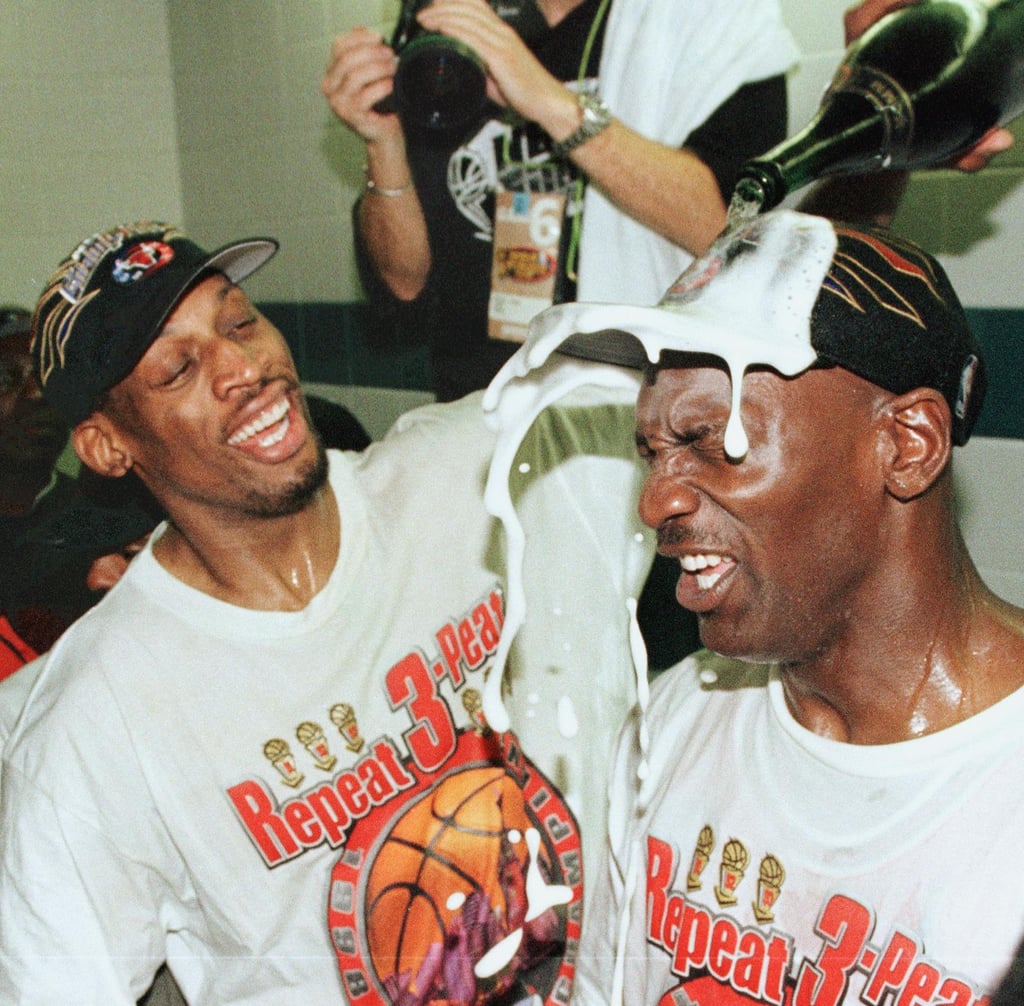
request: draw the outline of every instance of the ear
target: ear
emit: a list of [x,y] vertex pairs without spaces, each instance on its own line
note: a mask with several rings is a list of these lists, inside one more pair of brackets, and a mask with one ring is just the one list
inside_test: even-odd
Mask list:
[[886,473],[886,487],[892,496],[902,501],[908,501],[920,495],[933,485],[948,465],[952,451],[951,417],[948,404],[939,391],[929,388],[918,388],[890,400],[887,410],[889,417],[889,434],[892,439],[893,450],[890,464]]
[[117,429],[108,417],[100,413],[96,413],[79,423],[72,431],[72,442],[76,453],[82,462],[98,474],[108,477],[121,477],[134,465],[131,455],[118,435]]

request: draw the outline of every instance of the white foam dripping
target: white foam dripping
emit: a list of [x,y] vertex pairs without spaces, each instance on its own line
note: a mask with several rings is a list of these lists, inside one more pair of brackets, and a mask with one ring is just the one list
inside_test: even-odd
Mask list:
[[[525,536],[511,500],[510,476],[518,447],[542,410],[582,384],[638,390],[640,373],[554,353],[570,339],[584,337],[601,344],[605,358],[639,365],[644,358],[656,364],[664,351],[710,353],[722,358],[728,368],[732,385],[730,415],[725,434],[725,451],[735,460],[745,456],[750,445],[741,418],[742,380],[749,367],[765,365],[784,375],[795,375],[812,365],[817,357],[810,339],[810,314],[836,247],[836,235],[828,220],[779,210],[725,231],[710,252],[686,271],[656,307],[571,303],[550,308],[534,318],[525,344],[504,366],[484,395],[484,410],[498,435],[485,491],[485,506],[504,525],[506,537],[507,579],[506,617],[495,658],[484,687],[483,704],[487,720],[497,732],[510,729],[502,698],[502,684],[509,651],[527,613],[523,576]],[[628,599],[630,647],[637,687],[638,721],[637,813],[647,805],[649,737],[646,713],[649,697],[647,655],[636,620],[636,600]],[[625,1003],[624,966],[631,902],[641,878],[642,849],[631,842],[610,1002]],[[512,959],[522,937],[521,931],[506,936],[476,968]]]
[[629,597],[626,602],[629,619],[629,635],[630,649],[636,681],[638,714],[639,718],[638,729],[638,742],[640,754],[637,770],[638,781],[642,784],[649,774],[649,765],[647,759],[649,748],[649,731],[646,717],[649,700],[648,659],[645,645],[637,619],[637,600]]
[[580,386],[591,385],[636,391],[640,376],[630,371],[580,360],[560,359],[547,367],[520,359],[518,355],[510,360],[492,383],[484,397],[484,409],[489,421],[498,431],[484,495],[485,505],[489,513],[501,521],[505,529],[507,593],[505,619],[497,650],[483,688],[483,709],[488,722],[496,732],[509,731],[510,720],[502,698],[503,679],[510,649],[526,615],[526,598],[523,576],[526,543],[523,528],[512,502],[510,476],[518,449],[536,418],[546,408]]
[[531,828],[526,831],[526,840],[530,855],[526,884],[528,908],[525,918],[525,922],[530,922],[551,908],[571,902],[573,895],[572,888],[566,885],[547,883],[540,870],[539,861],[540,835],[537,829]]
[[624,990],[624,972],[628,946],[628,935],[631,917],[630,906],[636,890],[640,859],[635,844],[631,846],[624,885],[623,900],[623,908],[618,921],[618,927],[615,958],[611,990],[610,1003],[626,1005]]
[[810,314],[836,246],[836,235],[828,220],[787,211],[774,211],[725,231],[710,251],[687,270],[656,307],[574,303],[553,306],[533,319],[526,343],[504,366],[484,394],[483,409],[498,435],[485,489],[485,506],[505,525],[507,574],[506,622],[484,690],[484,711],[490,725],[499,732],[510,728],[502,700],[502,682],[509,651],[525,616],[526,602],[522,579],[525,545],[523,529],[512,505],[509,482],[517,450],[535,419],[546,407],[581,385],[638,390],[639,372],[555,353],[567,340],[583,332],[598,337],[605,351],[616,349],[608,358],[658,361],[665,349],[716,354],[727,363],[732,383],[731,409],[724,446],[730,457],[741,459],[749,448],[740,413],[743,376],[751,366],[766,365],[787,376],[801,372],[817,359],[810,341]]
[[749,442],[742,424],[741,413],[742,381],[745,367],[741,364],[738,368],[730,359],[727,363],[729,367],[731,383],[731,403],[729,419],[727,423],[724,440],[724,446],[727,456],[737,460],[742,459],[746,454],[749,448]]
[[559,732],[562,737],[568,739],[576,737],[579,731],[579,724],[571,697],[563,694],[559,699],[557,705],[557,720]]
[[474,972],[478,978],[487,978],[496,974],[510,963],[521,945],[524,933],[522,927],[518,927],[489,949],[478,961],[474,967]]
[[[551,908],[570,903],[573,896],[572,888],[566,885],[550,884],[545,880],[540,869],[539,851],[541,838],[536,828],[529,828],[524,834],[529,853],[526,881],[527,910],[523,922],[528,923],[539,917]],[[474,973],[481,978],[490,977],[508,965],[513,959],[521,944],[524,934],[523,927],[517,927],[487,951],[474,966]],[[518,843],[523,837],[518,831],[512,829],[507,836],[513,845]]]

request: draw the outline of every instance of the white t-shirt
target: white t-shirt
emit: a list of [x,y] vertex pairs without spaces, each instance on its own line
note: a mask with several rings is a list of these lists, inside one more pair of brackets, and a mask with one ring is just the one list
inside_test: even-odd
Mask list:
[[[621,736],[612,791],[609,884],[597,884],[587,906],[574,1003],[611,1003],[616,953],[628,1003],[792,1003],[927,1006],[972,1004],[998,984],[1024,928],[1024,874],[1013,865],[1014,850],[1024,827],[1024,689],[955,727],[906,742],[871,747],[825,740],[798,725],[786,707],[780,681],[768,671],[702,652],[661,676],[652,692],[647,720],[651,747],[642,757],[634,722]],[[636,776],[642,764],[650,771],[641,785]]]
[[[341,514],[341,554],[324,589],[300,612],[256,612],[218,601],[174,579],[146,548],[107,597],[67,632],[51,653],[5,751],[0,837],[0,1000],[27,1003],[134,1003],[165,956],[187,998],[192,1002],[260,1004],[378,1002],[411,990],[434,995],[487,988],[562,1002],[571,985],[582,892],[579,833],[573,814],[549,774],[580,790],[570,768],[534,734],[536,761],[524,754],[514,735],[495,736],[475,716],[475,702],[498,642],[504,607],[500,531],[479,502],[494,436],[484,425],[478,395],[457,404],[424,408],[402,419],[389,436],[360,455],[330,453],[330,480]],[[630,403],[618,407],[600,406],[591,436],[560,443],[563,411],[538,424],[522,450],[534,463],[520,488],[526,514],[547,494],[530,487],[551,468],[551,493],[573,491],[575,460],[562,473],[558,458],[610,444],[618,460],[593,459],[622,482],[636,480]],[[618,484],[590,510],[570,498],[546,552],[552,572],[537,589],[595,576],[577,560],[595,532],[623,554],[651,553],[630,536],[636,518],[627,488]],[[569,660],[553,662],[526,647],[509,669],[512,691],[537,695],[537,720],[548,716],[558,694],[583,694],[605,669]],[[506,965],[474,977],[473,963],[506,935],[521,941]],[[617,574],[606,597],[640,586],[645,564],[636,561],[636,584]],[[601,772],[611,745],[608,735],[593,740]],[[627,684],[608,689],[622,711],[630,699]],[[536,919],[524,919],[525,907],[553,897]]]

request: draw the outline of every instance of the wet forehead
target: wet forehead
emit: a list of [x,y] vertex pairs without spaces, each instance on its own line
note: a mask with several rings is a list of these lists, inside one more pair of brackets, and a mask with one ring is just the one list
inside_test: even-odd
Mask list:
[[[706,416],[714,415],[725,421],[731,408],[732,384],[726,365],[703,362],[682,366],[668,365],[650,369],[638,394],[637,413],[638,425],[677,420],[689,415]],[[742,395],[747,396],[750,378],[755,375],[749,375],[743,379]]]
[[838,368],[808,370],[792,378],[767,368],[752,369],[742,377],[742,384],[735,395],[728,370],[714,366],[660,367],[651,383],[644,383],[637,401],[637,443],[651,443],[663,437],[669,444],[724,432],[726,451],[736,461],[743,459],[752,441],[762,443],[783,438],[795,450],[820,448],[823,436],[835,435],[834,422],[842,422],[852,437],[865,426],[874,400],[873,386]]

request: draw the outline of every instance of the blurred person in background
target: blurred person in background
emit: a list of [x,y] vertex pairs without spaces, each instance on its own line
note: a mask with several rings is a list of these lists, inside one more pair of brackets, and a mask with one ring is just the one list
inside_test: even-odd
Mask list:
[[[98,599],[85,583],[88,571],[95,557],[125,545],[153,527],[156,516],[144,492],[123,490],[113,498],[96,479],[79,479],[55,466],[68,441],[69,428],[63,417],[42,397],[29,350],[30,314],[22,308],[4,308],[0,325],[0,556],[0,613],[25,647],[24,657],[45,653],[69,624]],[[8,671],[18,667],[17,658],[10,656]]]
[[[547,0],[495,5],[482,0],[436,0],[418,5],[417,29],[442,34],[475,50],[487,68],[486,102],[472,119],[449,128],[424,127],[413,115],[395,112],[396,55],[380,35],[358,26],[337,39],[321,86],[333,111],[366,145],[366,191],[355,209],[355,232],[366,290],[384,340],[429,344],[435,392],[444,401],[485,386],[511,352],[529,314],[554,301],[657,297],[695,253],[702,251],[725,224],[726,205],[740,164],[783,138],[786,126],[785,73],[798,55],[775,0]],[[544,224],[543,254],[530,266],[512,253],[538,241],[539,224]],[[493,287],[495,256],[504,256],[503,275],[523,282]],[[529,219],[532,241],[520,238],[509,218]]]

